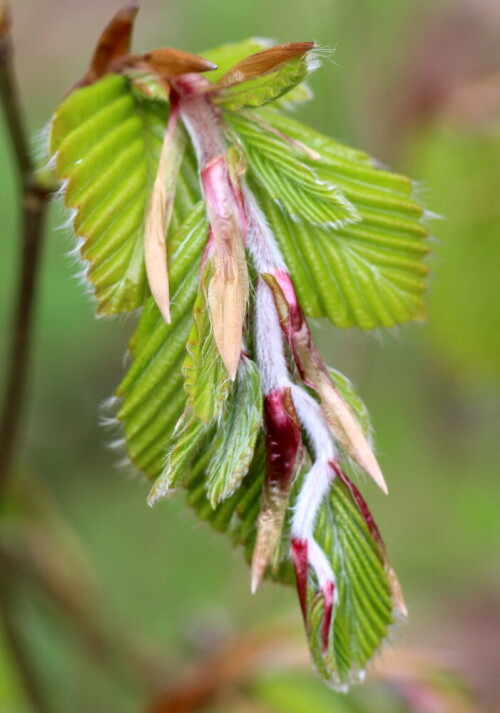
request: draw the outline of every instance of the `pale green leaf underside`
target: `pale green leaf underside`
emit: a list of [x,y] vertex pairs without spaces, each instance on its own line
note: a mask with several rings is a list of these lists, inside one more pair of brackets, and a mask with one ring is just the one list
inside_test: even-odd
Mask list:
[[59,106],[52,120],[50,138],[50,153],[55,156],[56,177],[63,182],[65,206],[75,211],[73,224],[76,235],[84,239],[80,254],[89,264],[88,277],[94,288],[100,315],[132,310],[142,305],[148,292],[144,263],[144,222],[149,193],[155,174],[169,107],[164,103],[142,101],[132,92],[126,79],[117,75],[109,75],[93,85],[76,90]]
[[[367,154],[344,146],[275,111],[260,109],[255,115],[285,134],[317,151],[321,156],[320,161],[312,161],[301,155],[301,161],[310,165],[322,179],[338,187],[353,206],[360,218],[359,222],[331,229],[312,225],[304,220],[291,217],[269,194],[262,186],[261,172],[250,165],[249,174],[256,193],[282,250],[293,279],[302,306],[308,317],[328,316],[335,325],[341,327],[359,326],[363,329],[392,325],[411,320],[422,320],[425,314],[424,298],[428,268],[424,261],[428,249],[425,240],[429,234],[421,222],[424,209],[413,199],[413,187],[408,178],[375,168]],[[292,151],[285,142],[283,150]]]
[[280,204],[286,213],[297,219],[301,218],[309,223],[320,225],[338,226],[356,221],[360,219],[354,207],[346,198],[342,191],[333,184],[321,178],[315,170],[304,162],[283,140],[251,121],[237,115],[228,114],[226,120],[237,134],[247,156],[251,173],[256,179],[265,193]]

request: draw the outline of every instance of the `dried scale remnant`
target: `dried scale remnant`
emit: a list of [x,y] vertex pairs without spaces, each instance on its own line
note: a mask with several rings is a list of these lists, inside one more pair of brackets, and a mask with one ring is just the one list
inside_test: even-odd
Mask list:
[[295,580],[312,656],[320,675],[340,691],[359,679],[396,619],[406,614],[401,590],[368,507],[351,477],[367,473],[385,493],[388,489],[373,450],[368,412],[348,380],[325,365],[313,340],[306,317],[328,317],[336,326],[370,328],[423,318],[426,265],[424,213],[407,178],[380,169],[365,153],[343,146],[285,116],[286,105],[311,98],[303,82],[318,65],[318,48],[309,41],[267,46],[260,39],[224,46],[201,57],[165,47],[140,55],[130,53],[130,36],[138,5],[131,3],[118,12],[101,36],[88,72],[55,112],[50,128],[50,155],[77,236],[100,313],[111,314],[141,308],[139,323],[130,343],[132,363],[117,392],[116,414],[129,460],[153,481],[150,504],[182,485],[195,512],[242,546],[251,565],[251,587],[254,592],[264,576],[287,583]]

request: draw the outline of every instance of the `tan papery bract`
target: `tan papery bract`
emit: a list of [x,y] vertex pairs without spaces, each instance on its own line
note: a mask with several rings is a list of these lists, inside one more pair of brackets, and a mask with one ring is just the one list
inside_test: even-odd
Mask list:
[[350,407],[333,384],[329,375],[316,367],[311,375],[321,401],[321,406],[332,432],[336,439],[359,466],[374,480],[384,493],[388,494],[388,489],[380,467],[370,445]]
[[314,42],[293,42],[277,45],[254,54],[242,60],[236,64],[211,87],[209,91],[219,90],[246,81],[262,76],[274,70],[284,63],[293,59],[304,55],[317,46]]
[[169,127],[165,133],[160,156],[157,173],[154,183],[146,215],[144,240],[146,272],[152,295],[163,317],[168,324],[171,320],[170,313],[169,284],[167,260],[166,237],[172,214],[176,183],[183,157],[183,150],[185,142],[184,134],[178,125],[176,116],[172,112]]
[[312,340],[308,327],[304,321],[304,328],[297,332],[292,332],[293,349],[296,354],[306,381],[315,388],[320,398],[320,404],[332,432],[335,438],[354,461],[374,480],[384,493],[388,494],[388,489],[380,467],[369,443],[351,409],[334,384]]
[[159,48],[149,52],[141,57],[142,61],[151,67],[152,70],[160,76],[167,79],[179,76],[183,74],[204,72],[216,69],[217,65],[201,57],[179,50],[171,48]]
[[399,580],[394,570],[388,561],[385,555],[385,568],[389,581],[395,612],[406,618],[408,615],[408,610],[404,598]]
[[208,300],[214,337],[219,353],[231,379],[235,379],[241,352],[243,327],[249,293],[249,279],[243,241],[236,217],[229,219],[216,217],[212,224],[215,247],[215,272],[208,288]]
[[266,568],[271,562],[280,538],[289,497],[289,492],[283,493],[279,488],[274,488],[264,495],[257,523],[257,536],[253,552],[251,566],[251,592],[255,593],[264,575]]

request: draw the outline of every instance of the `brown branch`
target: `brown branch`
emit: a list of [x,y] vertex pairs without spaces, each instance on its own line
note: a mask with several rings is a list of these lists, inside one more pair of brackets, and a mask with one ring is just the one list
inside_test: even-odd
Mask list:
[[45,213],[49,191],[37,179],[24,128],[15,83],[13,78],[12,49],[10,30],[10,13],[5,3],[0,3],[0,97],[3,107],[8,131],[19,175],[21,224],[21,257],[16,302],[12,318],[12,332],[3,406],[0,416],[0,496],[4,495],[10,482],[20,434],[21,419],[26,387],[31,341],[37,277],[41,253]]

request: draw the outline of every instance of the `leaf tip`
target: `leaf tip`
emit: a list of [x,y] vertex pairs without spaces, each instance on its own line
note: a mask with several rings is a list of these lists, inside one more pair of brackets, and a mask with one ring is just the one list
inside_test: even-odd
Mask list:
[[260,567],[257,568],[252,561],[251,586],[250,584],[251,594],[255,594],[259,586],[263,576],[263,572]]
[[368,449],[359,449],[356,459],[358,463],[366,472],[378,486],[385,495],[388,495],[388,487],[381,469],[373,451],[369,446]]
[[152,507],[161,499],[165,497],[169,494],[169,487],[167,483],[161,477],[154,485],[150,491],[147,497],[147,504]]

